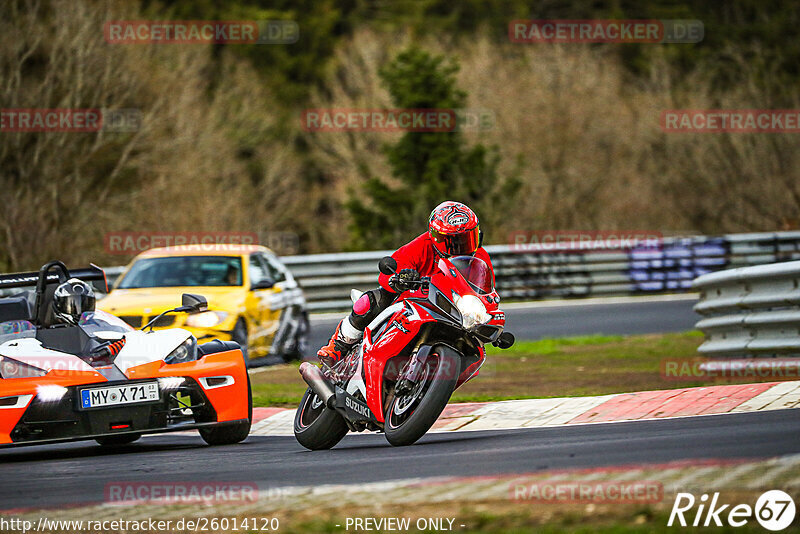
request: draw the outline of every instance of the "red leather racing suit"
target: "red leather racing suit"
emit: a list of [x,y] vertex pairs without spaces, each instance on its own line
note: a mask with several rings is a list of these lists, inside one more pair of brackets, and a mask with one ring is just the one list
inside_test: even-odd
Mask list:
[[[433,275],[436,271],[439,257],[427,231],[400,248],[391,255],[397,261],[397,272],[406,269],[414,269],[423,277]],[[380,274],[379,279],[380,287],[365,293],[354,305],[349,319],[351,324],[357,329],[362,331],[379,313],[385,309],[399,296],[389,285],[389,275]],[[479,247],[473,256],[482,260],[492,269],[492,264],[488,254],[483,247]]]

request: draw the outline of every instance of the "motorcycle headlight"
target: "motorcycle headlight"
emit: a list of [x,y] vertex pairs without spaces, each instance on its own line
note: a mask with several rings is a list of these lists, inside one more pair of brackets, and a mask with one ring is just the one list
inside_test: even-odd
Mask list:
[[193,335],[185,341],[168,355],[168,356],[164,358],[165,363],[172,364],[184,363],[194,361],[197,359],[197,342]]
[[226,312],[216,311],[205,311],[205,312],[189,315],[186,319],[185,323],[187,326],[201,328],[208,328],[216,326],[222,323],[228,315]]
[[460,296],[454,292],[453,295],[454,304],[462,316],[462,324],[465,329],[468,329],[475,325],[488,322],[491,318],[484,305],[479,298],[473,295]]

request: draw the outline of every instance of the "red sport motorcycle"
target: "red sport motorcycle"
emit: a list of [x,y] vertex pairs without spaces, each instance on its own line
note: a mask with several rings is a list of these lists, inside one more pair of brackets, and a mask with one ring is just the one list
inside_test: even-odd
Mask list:
[[[307,361],[300,366],[300,373],[309,386],[295,415],[294,432],[299,443],[310,450],[330,449],[350,431],[383,431],[390,444],[397,446],[413,444],[429,430],[442,412],[456,388],[476,376],[485,360],[484,344],[491,343],[501,348],[510,348],[514,342],[514,335],[504,331],[505,315],[500,309],[491,268],[483,260],[470,256],[459,256],[438,260],[438,273],[411,283],[411,288],[403,293],[365,329],[362,341],[332,367],[323,369]],[[387,256],[379,262],[380,271],[386,275],[396,274],[397,262]]]

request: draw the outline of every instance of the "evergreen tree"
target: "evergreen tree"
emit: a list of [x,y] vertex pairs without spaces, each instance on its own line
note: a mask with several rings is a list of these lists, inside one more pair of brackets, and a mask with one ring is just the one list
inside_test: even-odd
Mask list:
[[[502,215],[505,204],[522,185],[515,177],[501,179],[496,172],[500,159],[496,147],[488,148],[478,144],[470,148],[459,131],[442,132],[406,132],[396,144],[383,147],[397,185],[390,184],[378,177],[371,177],[358,192],[352,194],[347,206],[352,217],[351,234],[351,249],[393,248],[422,232],[432,207],[447,199],[464,202],[475,210],[484,225]],[[467,94],[456,86],[455,76],[459,68],[457,64],[441,56],[433,56],[415,46],[402,52],[380,71],[380,76],[390,93],[394,107],[408,109],[438,109],[459,110],[464,108]]]

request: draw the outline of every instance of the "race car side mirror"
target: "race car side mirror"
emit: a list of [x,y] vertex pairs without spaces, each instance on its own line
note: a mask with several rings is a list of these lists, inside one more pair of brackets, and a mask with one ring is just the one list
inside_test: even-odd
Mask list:
[[185,309],[181,311],[187,311],[191,313],[195,313],[205,311],[208,306],[207,300],[204,296],[195,294],[185,293],[182,296],[182,304],[181,308]]
[[152,329],[153,325],[162,317],[170,313],[180,313],[184,312],[189,313],[197,313],[207,310],[208,305],[207,300],[204,296],[195,294],[185,293],[182,296],[182,305],[179,307],[165,311],[151,319],[141,330],[145,331],[148,327]]
[[379,265],[379,269],[381,273],[385,275],[389,275],[396,274],[397,267],[397,263],[395,259],[390,256],[386,256],[380,260]]
[[258,282],[252,284],[250,289],[253,290],[271,289],[275,286],[275,282],[270,279],[265,279]]

